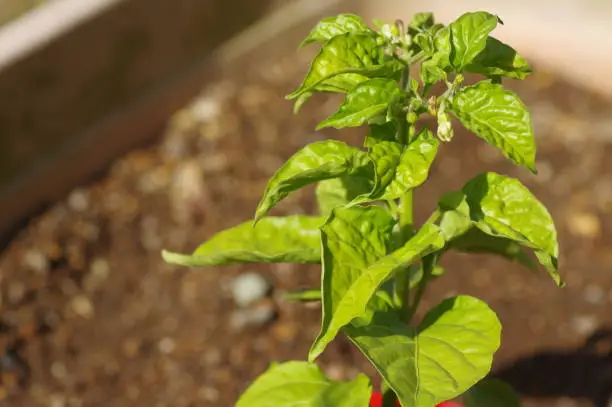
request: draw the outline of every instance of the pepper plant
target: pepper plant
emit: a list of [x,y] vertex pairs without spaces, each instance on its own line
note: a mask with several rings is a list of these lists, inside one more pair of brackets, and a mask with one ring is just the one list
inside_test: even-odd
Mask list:
[[[164,251],[163,256],[168,263],[196,267],[252,262],[292,262],[321,264],[321,287],[289,295],[292,300],[321,300],[322,326],[308,354],[307,360],[274,364],[255,381],[238,400],[237,407],[262,407],[304,405],[322,407],[367,407],[372,391],[370,380],[361,374],[352,381],[330,381],[316,365],[317,358],[338,335],[345,335],[370,361],[382,377],[385,405],[392,406],[398,401],[404,407],[429,407],[462,396],[467,404],[478,405],[498,385],[482,379],[490,372],[493,356],[500,344],[501,325],[494,311],[482,300],[464,294],[445,299],[418,321],[414,318],[426,288],[444,272],[438,262],[451,250],[494,253],[535,268],[538,260],[558,285],[563,285],[557,270],[558,246],[555,228],[549,212],[520,181],[491,171],[467,181],[461,189],[443,195],[427,220],[417,227],[413,215],[413,190],[425,182],[438,150],[453,139],[453,119],[500,151],[511,161],[535,173],[535,144],[530,113],[518,96],[502,86],[502,78],[525,79],[533,70],[514,49],[489,35],[503,21],[488,12],[469,12],[447,25],[436,23],[431,13],[417,13],[407,25],[399,21],[370,28],[357,15],[343,14],[321,20],[301,44],[321,44],[301,85],[286,98],[295,100],[295,112],[316,93],[337,93],[346,96],[338,111],[319,124],[317,129],[368,126],[363,149],[335,140],[316,141],[295,153],[270,179],[252,220],[217,234],[188,256]],[[315,182],[319,213],[315,216],[268,216],[268,212],[290,193]],[[474,84],[465,84],[465,73],[485,77]]]

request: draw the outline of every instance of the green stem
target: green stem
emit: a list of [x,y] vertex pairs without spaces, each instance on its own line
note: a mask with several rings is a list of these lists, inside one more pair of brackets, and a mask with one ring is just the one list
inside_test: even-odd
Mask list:
[[431,278],[433,271],[437,261],[437,255],[432,254],[425,257],[422,262],[423,272],[423,276],[416,289],[415,295],[411,305],[406,309],[408,309],[406,314],[404,314],[405,321],[410,322],[414,317]]

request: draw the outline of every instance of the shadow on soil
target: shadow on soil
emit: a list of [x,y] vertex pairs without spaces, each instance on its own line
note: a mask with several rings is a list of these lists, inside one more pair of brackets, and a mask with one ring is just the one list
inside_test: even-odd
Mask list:
[[581,347],[575,350],[557,351],[544,351],[529,355],[496,370],[492,376],[505,381],[512,385],[517,392],[526,397],[543,398],[553,398],[566,397],[574,399],[589,399],[595,407],[607,407],[612,396],[612,328],[605,328],[597,331],[587,339]]

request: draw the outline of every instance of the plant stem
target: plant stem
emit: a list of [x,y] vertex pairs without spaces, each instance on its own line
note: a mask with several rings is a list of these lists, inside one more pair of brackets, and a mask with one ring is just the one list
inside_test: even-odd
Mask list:
[[409,322],[412,320],[417,310],[419,305],[428,285],[433,272],[433,270],[437,261],[437,255],[429,255],[422,259],[423,274],[422,278],[417,287],[415,295],[411,305],[407,307],[407,311],[404,315],[405,321]]

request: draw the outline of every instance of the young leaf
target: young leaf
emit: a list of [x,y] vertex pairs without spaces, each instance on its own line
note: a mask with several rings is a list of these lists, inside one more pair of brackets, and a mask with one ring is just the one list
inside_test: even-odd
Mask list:
[[197,248],[191,255],[187,255],[163,251],[162,256],[167,263],[191,267],[203,267],[252,262],[279,262],[320,263],[321,259],[320,248],[320,228],[326,220],[322,217],[299,216],[269,217],[262,218],[254,227],[252,221],[246,222],[216,234],[209,240]]
[[470,216],[474,225],[484,232],[492,236],[514,240],[522,245],[533,249],[538,259],[546,268],[551,276],[558,285],[563,285],[558,272],[558,247],[557,236],[553,221],[549,212],[525,186],[518,180],[492,172],[488,172],[480,175],[468,182],[462,189],[470,209]]
[[333,140],[317,142],[308,145],[296,153],[281,167],[277,171],[269,181],[256,211],[255,217],[256,221],[263,216],[273,207],[290,193],[309,184],[328,179],[353,175],[363,171],[365,167],[372,165],[365,152],[349,146],[345,143]]
[[471,253],[488,253],[500,255],[511,261],[515,261],[532,270],[536,269],[536,265],[530,257],[525,252],[519,244],[512,240],[504,238],[491,236],[475,228],[472,228],[462,235],[450,242],[449,247],[451,249]]
[[395,220],[385,209],[375,206],[362,207],[358,206],[335,208],[325,224],[321,229],[322,245],[323,249],[322,300],[323,315],[321,332],[310,352],[309,359],[314,360],[322,351],[326,344],[332,340],[342,326],[350,321],[351,317],[347,320],[339,313],[341,302],[352,286],[366,270],[369,265],[374,263],[386,254]]
[[423,129],[415,139],[410,144],[406,145],[393,141],[382,139],[375,139],[376,135],[371,134],[367,142],[369,146],[369,156],[375,166],[376,180],[376,187],[369,196],[357,199],[358,203],[374,200],[389,200],[398,198],[410,190],[422,184],[427,178],[431,166],[437,153],[439,142],[428,129]]
[[336,36],[348,33],[357,33],[370,32],[372,31],[359,16],[352,14],[340,14],[338,15],[322,19],[313,29],[305,40],[299,45],[301,47],[314,42],[325,42]]
[[351,176],[326,180],[319,182],[316,188],[315,193],[318,207],[320,215],[327,216],[331,213],[332,209],[338,206],[344,206],[348,204],[360,195],[368,194],[372,191],[374,184],[373,180],[374,176],[372,171],[367,172],[363,171],[363,177],[361,173]]
[[292,361],[279,364],[274,364],[256,380],[251,385],[236,403],[236,407],[269,407],[292,406],[317,407],[342,407],[367,406],[372,390],[369,380],[365,375],[360,374],[354,380],[346,382],[342,381],[333,381],[326,377],[316,365],[297,361]]
[[486,43],[485,49],[475,58],[473,62],[466,67],[466,71],[481,74],[488,76],[501,76],[521,80],[526,78],[532,71],[529,65],[513,48],[494,38],[489,36]]
[[483,302],[475,298],[467,296],[458,296],[446,300],[428,312],[423,321],[416,329],[404,324],[395,313],[384,310],[371,310],[345,327],[344,331],[348,336],[374,365],[386,382],[395,391],[403,407],[430,407],[442,402],[459,396],[484,377],[490,370],[493,356],[500,344],[501,326],[496,314]]
[[318,54],[314,59],[307,75],[302,84],[298,89],[287,96],[288,99],[296,98],[306,92],[318,91],[337,92],[347,93],[357,85],[370,77],[390,75],[404,66],[397,60],[385,61],[384,52],[378,43],[374,34],[364,33],[353,34],[347,33],[332,38],[323,46]]
[[420,77],[426,89],[436,82],[446,78],[446,70],[449,68],[452,48],[451,43],[451,32],[449,26],[440,29],[431,37],[431,33],[426,33],[418,36],[422,37],[420,44],[424,52],[431,57],[421,64]]
[[337,113],[322,122],[317,126],[317,130],[327,127],[333,127],[339,129],[345,127],[357,127],[369,122],[373,119],[385,114],[392,99],[401,95],[403,92],[396,81],[389,79],[379,78],[375,78],[363,82],[359,84],[348,93],[344,102]]
[[489,34],[498,24],[498,17],[492,14],[485,12],[472,12],[464,14],[449,25],[452,44],[452,49],[450,57],[451,66],[458,72],[462,72],[466,66],[470,64],[485,48]]
[[491,83],[487,81],[483,81],[474,85],[465,87],[458,91],[452,101],[450,109],[465,127],[492,145],[501,150],[504,155],[519,165],[523,165],[535,173],[535,155],[536,149],[530,113],[518,96],[514,93],[505,89],[500,85]]
[[521,407],[520,399],[511,386],[501,380],[488,378],[481,381],[470,389],[461,397],[466,407]]
[[334,338],[342,327],[365,312],[367,305],[379,286],[400,269],[406,267],[420,258],[443,247],[444,243],[438,227],[432,224],[427,224],[401,248],[384,257],[383,240],[389,240],[393,219],[384,211],[386,219],[381,218],[377,221],[384,227],[384,234],[369,231],[377,224],[372,220],[358,214],[364,207],[352,207],[348,209],[336,209],[328,222],[322,229],[323,253],[322,299],[323,307],[323,319],[321,331],[309,352],[309,360],[314,360]]
[[429,12],[421,12],[413,15],[413,16],[408,26],[410,35],[414,35],[417,33],[427,29],[434,25],[434,18],[433,13]]
[[299,302],[320,301],[321,299],[321,289],[312,289],[310,290],[303,290],[301,291],[289,292],[282,297],[286,300]]

